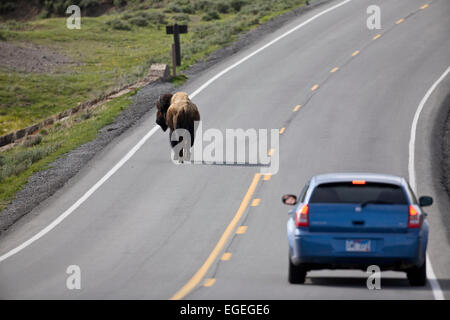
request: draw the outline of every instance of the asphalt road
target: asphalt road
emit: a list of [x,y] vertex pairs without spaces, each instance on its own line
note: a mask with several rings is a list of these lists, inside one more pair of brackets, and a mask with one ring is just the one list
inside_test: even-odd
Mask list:
[[[268,180],[258,176],[258,168],[245,166],[175,165],[171,162],[167,134],[158,129],[141,148],[68,216],[42,237],[0,262],[0,298],[63,299],[167,299],[171,298],[212,299],[434,299],[431,287],[411,288],[403,273],[387,272],[382,274],[382,290],[367,290],[366,274],[359,271],[312,271],[305,285],[289,285],[287,280],[286,208],[279,199],[283,193],[298,193],[306,180],[314,174],[339,171],[380,172],[408,177],[408,146],[412,121],[418,105],[429,88],[450,65],[450,2],[446,0],[352,0],[317,17],[222,75],[193,97],[202,115],[203,129],[266,128],[286,128],[280,138],[280,170]],[[76,202],[128,153],[154,125],[153,114],[115,141],[64,187],[11,229],[0,241],[0,255],[4,255],[41,231]],[[246,49],[220,63],[181,89],[191,94],[213,77],[279,36],[341,2],[332,1],[303,15]],[[449,255],[449,245],[444,233],[437,231],[428,244],[430,259],[445,297],[449,298],[450,270],[448,260],[432,258]],[[374,3],[382,9],[382,30],[368,30],[366,8]],[[81,270],[81,290],[67,290],[68,265],[78,265]],[[439,213],[430,212],[430,224],[439,228]],[[417,188],[422,191],[420,176],[427,173],[418,171]],[[235,234],[238,226],[248,226],[243,234]],[[232,253],[225,262],[220,259],[224,252]],[[250,206],[254,198],[261,199],[258,205]]]

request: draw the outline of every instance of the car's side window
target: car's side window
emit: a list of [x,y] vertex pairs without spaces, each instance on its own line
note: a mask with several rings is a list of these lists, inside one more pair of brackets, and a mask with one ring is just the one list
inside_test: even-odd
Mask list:
[[413,204],[418,204],[417,198],[416,197],[409,184],[407,182],[407,190],[411,198]]
[[304,202],[306,195],[307,192],[309,187],[309,183],[307,183],[304,187],[300,194],[298,200],[299,198],[299,202]]

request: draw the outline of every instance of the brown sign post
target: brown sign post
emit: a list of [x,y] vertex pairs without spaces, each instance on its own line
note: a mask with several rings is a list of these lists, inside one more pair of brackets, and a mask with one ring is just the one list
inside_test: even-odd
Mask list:
[[174,43],[172,46],[172,58],[173,62],[174,76],[176,76],[176,66],[180,66],[181,64],[181,57],[180,38],[179,34],[184,34],[188,32],[188,28],[187,25],[179,25],[175,23],[173,26],[166,26],[166,34],[173,34],[174,36]]

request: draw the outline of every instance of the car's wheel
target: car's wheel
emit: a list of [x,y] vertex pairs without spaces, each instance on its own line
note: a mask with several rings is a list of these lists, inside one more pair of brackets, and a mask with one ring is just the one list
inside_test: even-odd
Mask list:
[[292,263],[290,258],[289,257],[289,262],[288,279],[291,284],[303,284],[305,281],[307,270],[303,267],[300,265],[301,266],[297,266]]
[[411,286],[425,286],[426,284],[427,277],[426,276],[426,264],[425,262],[419,267],[413,267],[408,270],[407,271],[407,277]]

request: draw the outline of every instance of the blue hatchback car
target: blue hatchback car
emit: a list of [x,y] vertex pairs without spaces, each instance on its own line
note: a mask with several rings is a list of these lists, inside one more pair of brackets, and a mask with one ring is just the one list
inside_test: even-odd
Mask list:
[[289,211],[287,228],[289,247],[289,283],[304,283],[307,271],[321,269],[360,269],[365,270],[371,265],[377,265],[383,270],[405,271],[411,286],[422,286],[426,285],[426,252],[429,226],[425,219],[426,215],[421,208],[431,205],[433,201],[432,197],[424,196],[417,200],[406,179],[394,175],[339,173],[314,176],[304,187],[298,198],[294,195],[283,195],[282,202],[296,207]]

